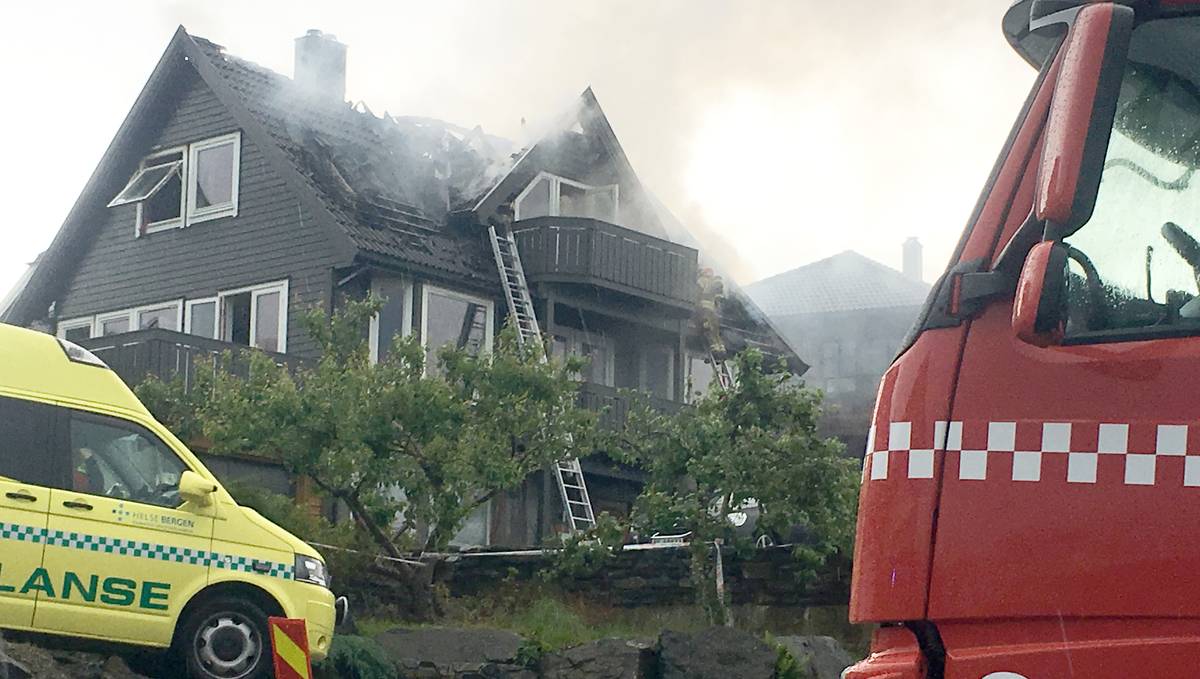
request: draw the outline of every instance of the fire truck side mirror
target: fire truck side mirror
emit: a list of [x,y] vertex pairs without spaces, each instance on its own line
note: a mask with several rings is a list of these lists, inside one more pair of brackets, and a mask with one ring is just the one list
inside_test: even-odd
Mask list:
[[1066,318],[1065,296],[1066,292],[1067,248],[1059,241],[1044,241],[1037,244],[1030,250],[1019,277],[1012,312],[1012,325],[1015,338],[1032,345],[1042,347],[1060,343],[1064,334]]
[[1097,194],[1116,108],[1117,96],[1123,77],[1134,20],[1134,10],[1128,6],[1105,3],[1084,6],[1074,13],[1070,29],[1057,60],[1060,65],[1045,133],[1036,189],[1035,209],[1038,218],[1054,229],[1059,237],[1070,235],[1090,218]]

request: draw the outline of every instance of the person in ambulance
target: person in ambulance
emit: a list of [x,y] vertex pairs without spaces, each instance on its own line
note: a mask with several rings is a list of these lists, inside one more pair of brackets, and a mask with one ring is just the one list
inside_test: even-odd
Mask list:
[[314,549],[250,509],[241,507],[189,450],[148,412],[122,380],[88,350],[45,334],[0,324],[0,628],[79,637],[172,650],[193,679],[253,679],[272,676],[272,658],[268,616],[305,619],[312,658],[320,661],[329,651],[335,624],[347,614],[345,598],[335,600],[322,558]]

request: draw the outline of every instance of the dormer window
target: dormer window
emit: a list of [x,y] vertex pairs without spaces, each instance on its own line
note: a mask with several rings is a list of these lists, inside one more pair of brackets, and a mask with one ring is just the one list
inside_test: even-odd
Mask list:
[[593,186],[547,173],[542,171],[519,195],[514,204],[515,216],[517,220],[548,216],[581,217],[597,219],[615,223],[617,219],[619,190],[617,185]]
[[108,208],[136,203],[136,237],[162,230],[180,227],[237,214],[240,155],[240,133],[234,133],[155,153],[142,160],[138,170],[119,194],[109,203]]

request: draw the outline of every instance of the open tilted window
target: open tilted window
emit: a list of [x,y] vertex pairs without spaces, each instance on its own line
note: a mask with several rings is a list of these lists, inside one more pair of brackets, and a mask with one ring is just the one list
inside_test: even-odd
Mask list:
[[109,208],[137,204],[136,236],[192,224],[237,214],[240,158],[240,133],[229,134],[154,153],[146,158],[120,193],[108,204]]
[[150,156],[142,162],[139,169],[120,193],[108,204],[109,208],[129,204],[137,204],[137,236],[160,229],[177,227],[182,224],[183,200],[184,151],[180,149]]

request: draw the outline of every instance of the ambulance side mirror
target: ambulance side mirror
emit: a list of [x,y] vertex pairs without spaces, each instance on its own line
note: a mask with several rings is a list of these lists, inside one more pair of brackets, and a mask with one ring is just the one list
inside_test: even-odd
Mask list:
[[1065,295],[1066,291],[1067,249],[1060,241],[1044,241],[1037,244],[1030,250],[1019,277],[1012,312],[1012,325],[1015,338],[1032,345],[1042,347],[1060,343],[1064,334],[1066,317]]
[[1036,186],[1035,210],[1038,219],[1047,224],[1059,238],[1070,235],[1090,218],[1094,207],[1116,110],[1118,92],[1123,78],[1134,20],[1134,10],[1128,6],[1105,3],[1084,6],[1072,11],[1071,27],[1059,56],[1061,68],[1057,78],[1046,128]]
[[182,472],[179,483],[179,494],[182,499],[200,506],[207,506],[211,501],[211,496],[216,493],[218,487],[214,482],[206,479],[191,470]]

